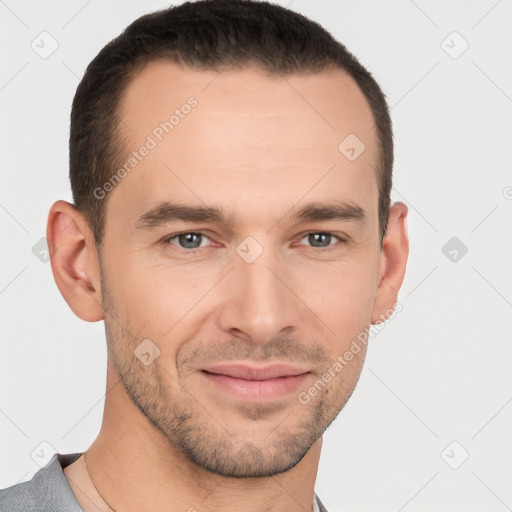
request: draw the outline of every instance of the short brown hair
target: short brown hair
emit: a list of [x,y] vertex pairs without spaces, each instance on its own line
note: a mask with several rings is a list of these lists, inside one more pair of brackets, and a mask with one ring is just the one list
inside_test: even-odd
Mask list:
[[70,143],[70,179],[75,207],[83,213],[94,235],[95,244],[99,250],[104,236],[106,200],[98,199],[93,191],[104,184],[122,164],[124,155],[118,110],[123,95],[129,82],[148,62],[163,59],[199,70],[220,70],[228,66],[243,67],[254,63],[269,73],[284,75],[305,72],[320,72],[329,68],[340,68],[353,78],[366,98],[373,112],[379,143],[379,161],[376,168],[379,192],[379,222],[381,241],[386,231],[390,205],[390,193],[392,184],[393,146],[392,125],[385,96],[373,77],[348,50],[320,25],[297,13],[277,5],[253,0],[201,0],[182,4],[142,16],[129,25],[120,35],[107,44],[89,64],[74,97],[71,114]]

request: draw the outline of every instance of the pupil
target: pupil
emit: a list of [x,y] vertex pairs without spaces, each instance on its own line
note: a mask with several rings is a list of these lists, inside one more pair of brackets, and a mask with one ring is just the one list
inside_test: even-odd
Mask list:
[[[319,247],[325,247],[329,245],[330,241],[331,235],[324,233],[315,233],[309,235],[309,241],[312,246]],[[320,244],[317,243],[320,242]]]
[[200,235],[196,233],[188,233],[180,235],[179,239],[180,245],[185,248],[196,248],[200,246]]

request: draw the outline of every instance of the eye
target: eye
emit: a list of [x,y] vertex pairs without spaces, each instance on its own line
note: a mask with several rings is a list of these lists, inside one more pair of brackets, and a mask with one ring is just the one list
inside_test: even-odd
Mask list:
[[330,233],[324,232],[313,232],[315,233],[310,233],[303,237],[300,241],[307,239],[307,241],[312,247],[317,248],[325,248],[335,244],[338,241],[344,243],[345,241],[339,237]]
[[184,233],[178,234],[167,238],[163,243],[170,243],[184,249],[196,249],[205,246],[209,244],[203,242],[209,241],[209,238],[201,233],[193,232],[188,232]]

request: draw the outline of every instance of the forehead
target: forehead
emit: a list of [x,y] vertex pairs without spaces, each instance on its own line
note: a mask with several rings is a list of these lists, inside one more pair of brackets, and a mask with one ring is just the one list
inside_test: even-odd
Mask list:
[[[215,117],[229,115],[235,127],[238,120],[246,119],[250,115],[254,122],[269,121],[263,128],[272,132],[282,127],[282,122],[286,122],[291,130],[290,138],[300,133],[314,140],[329,134],[334,138],[340,138],[348,129],[358,133],[361,138],[371,142],[374,120],[369,104],[356,83],[349,75],[340,69],[331,69],[316,73],[311,72],[288,75],[269,74],[256,66],[240,69],[230,69],[201,71],[162,60],[150,61],[128,84],[119,109],[121,117],[131,130],[150,132],[155,123],[166,119],[190,97],[195,97],[200,105],[201,123]],[[308,125],[294,128],[294,122],[298,119],[309,121]],[[280,137],[286,137],[287,133],[279,132]],[[252,138],[257,135],[255,131],[249,134]],[[227,135],[238,133],[234,130]],[[261,133],[261,139],[267,134]]]
[[[215,203],[219,200],[239,198],[242,204],[256,197],[269,198],[270,187],[289,194],[289,201],[297,200],[314,186],[315,192],[327,191],[336,200],[336,188],[341,187],[360,195],[370,191],[369,198],[373,197],[378,147],[372,112],[366,99],[353,79],[340,70],[284,75],[269,75],[257,67],[235,70],[214,71],[196,70],[163,61],[154,61],[145,66],[128,84],[119,109],[127,161],[144,146],[151,148],[128,169],[128,176],[112,191],[110,201],[115,204],[123,196],[136,210],[185,194],[189,200]],[[347,145],[364,150],[356,160],[350,160],[343,152]]]

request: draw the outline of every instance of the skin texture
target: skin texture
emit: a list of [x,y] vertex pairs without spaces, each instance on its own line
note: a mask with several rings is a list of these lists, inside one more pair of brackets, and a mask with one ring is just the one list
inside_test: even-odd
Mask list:
[[[106,231],[100,258],[85,218],[70,204],[59,200],[50,209],[47,236],[56,249],[51,260],[56,283],[72,310],[85,321],[105,320],[108,349],[107,390],[102,430],[86,454],[91,481],[81,458],[64,471],[85,510],[110,510],[105,501],[118,511],[201,510],[278,511],[311,510],[323,432],[346,404],[359,378],[366,351],[364,347],[305,404],[298,400],[299,393],[308,391],[349,348],[356,336],[392,310],[404,275],[408,251],[405,204],[395,203],[391,209],[387,234],[380,249],[376,174],[378,147],[371,110],[354,81],[340,70],[280,77],[269,76],[257,68],[219,72],[190,70],[167,62],[152,62],[129,84],[120,110],[127,156],[145,143],[156,127],[192,96],[198,103],[108,195]],[[292,364],[305,375],[292,391],[273,397],[255,395],[247,399],[219,388],[203,370],[224,363],[241,363],[259,368],[276,363]],[[136,227],[140,216],[164,201],[223,210],[228,223],[175,220],[148,228]],[[364,213],[364,218],[299,221],[292,215],[307,203],[352,205]],[[355,161],[349,161],[337,148],[348,134],[356,134],[367,147]],[[157,358],[146,366],[134,354],[144,339],[160,350]],[[199,248],[181,247],[183,233],[201,233]],[[333,234],[316,247],[314,233]],[[249,263],[242,255],[258,256]]]

